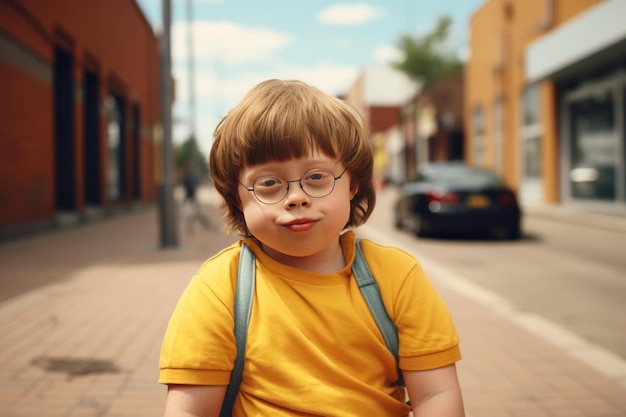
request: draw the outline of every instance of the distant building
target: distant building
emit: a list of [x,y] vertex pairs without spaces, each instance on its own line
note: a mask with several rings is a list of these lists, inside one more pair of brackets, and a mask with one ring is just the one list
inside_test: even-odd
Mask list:
[[434,161],[462,160],[464,156],[463,115],[463,74],[439,78],[428,90],[424,90],[404,73],[395,69],[389,65],[365,68],[344,98],[354,105],[366,116],[375,150],[376,175],[394,183],[401,183],[415,176],[418,165]]
[[459,161],[464,160],[464,137],[463,106],[464,74],[441,76],[427,90],[419,91],[403,109],[402,129],[405,140],[406,168],[405,179],[414,178],[418,166],[437,161]]
[[156,142],[160,124],[159,83],[159,41],[135,0],[109,0],[105,1],[59,0],[50,1],[0,0],[0,233],[21,227],[54,225],[62,219],[78,221],[139,202],[153,202],[156,198]]
[[398,143],[399,138],[398,131],[401,125],[403,108],[416,94],[420,87],[402,72],[387,65],[366,67],[360,74],[345,96],[346,100],[361,112],[366,119],[375,151],[375,174],[378,180],[392,178],[404,172],[405,158],[403,145]]
[[466,67],[465,111],[466,129],[466,159],[470,164],[491,167],[501,172],[508,183],[518,189],[523,203],[563,204],[604,211],[626,212],[626,26],[626,0],[488,0],[473,15],[470,22],[470,58]]

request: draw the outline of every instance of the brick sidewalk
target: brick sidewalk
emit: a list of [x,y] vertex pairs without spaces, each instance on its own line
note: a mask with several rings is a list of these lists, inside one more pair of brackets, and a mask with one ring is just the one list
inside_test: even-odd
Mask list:
[[[182,243],[179,249],[162,251],[157,249],[156,209],[150,209],[75,229],[23,240],[15,244],[0,247],[0,271],[4,279],[10,275],[15,281],[36,275],[52,280],[52,284],[14,296],[0,305],[0,417],[66,416],[135,417],[162,415],[166,389],[156,384],[158,356],[163,332],[176,300],[189,279],[203,260],[233,240],[212,232],[199,231],[190,237],[181,233]],[[464,358],[458,365],[468,417],[493,417],[534,416],[565,417],[581,416],[606,417],[626,416],[626,388],[513,322],[506,316],[456,290],[436,273],[431,277],[452,310],[461,335]]]

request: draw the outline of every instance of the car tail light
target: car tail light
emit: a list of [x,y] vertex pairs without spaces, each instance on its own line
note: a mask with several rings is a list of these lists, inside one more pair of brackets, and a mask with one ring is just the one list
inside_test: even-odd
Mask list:
[[503,205],[515,205],[517,204],[517,200],[515,195],[511,193],[502,193],[498,198],[499,203]]
[[426,197],[428,202],[437,202],[443,204],[458,204],[460,200],[459,195],[455,193],[449,193],[427,192]]

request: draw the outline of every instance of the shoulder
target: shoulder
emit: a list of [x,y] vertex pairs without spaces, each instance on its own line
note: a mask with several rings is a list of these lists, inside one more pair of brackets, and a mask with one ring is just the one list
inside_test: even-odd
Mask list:
[[217,293],[221,293],[227,290],[232,291],[236,285],[236,280],[240,255],[243,241],[240,240],[223,249],[203,263],[197,272],[194,278],[198,285],[206,287]]
[[383,272],[388,272],[391,270],[398,274],[403,275],[409,274],[412,270],[422,270],[421,266],[419,262],[414,256],[403,250],[396,247],[383,245],[367,239],[360,239],[360,243],[361,249],[368,265],[374,274],[374,270],[379,270]]
[[385,304],[394,312],[396,305],[404,299],[413,299],[418,296],[430,296],[432,292],[432,285],[418,260],[411,254],[397,247],[383,245],[366,239],[361,239],[360,244],[365,261],[377,283]]

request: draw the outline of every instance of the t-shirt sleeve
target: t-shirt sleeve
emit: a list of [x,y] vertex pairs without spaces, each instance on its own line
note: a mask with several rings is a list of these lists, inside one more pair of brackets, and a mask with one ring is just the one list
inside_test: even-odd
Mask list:
[[434,369],[451,364],[461,359],[461,354],[459,346],[459,337],[452,317],[445,303],[426,276],[420,264],[416,262],[415,266],[410,271],[400,290],[395,305],[396,311],[396,323],[399,329],[400,351],[400,368],[406,370],[419,370]]
[[233,312],[235,284],[236,280],[231,278],[236,272],[239,251],[230,250],[237,253],[222,253],[206,262],[191,280],[181,296],[169,321],[162,345],[159,363],[160,368],[159,383],[168,384],[217,385],[228,385],[236,354],[236,348],[233,330]]

